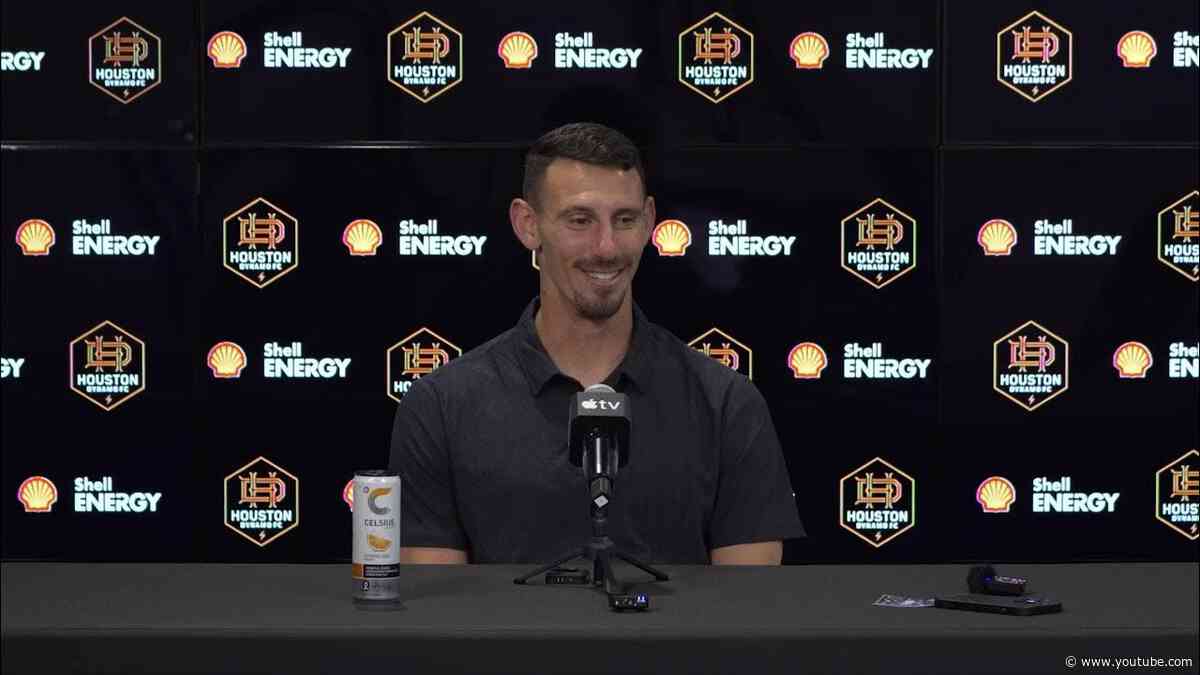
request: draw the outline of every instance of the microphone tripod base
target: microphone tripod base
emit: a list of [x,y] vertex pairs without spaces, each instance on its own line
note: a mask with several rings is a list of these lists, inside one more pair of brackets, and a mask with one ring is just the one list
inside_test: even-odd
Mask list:
[[620,559],[636,567],[653,576],[656,581],[669,581],[669,576],[632,556],[617,549],[611,539],[607,536],[599,537],[594,536],[588,544],[577,549],[554,562],[538,568],[514,580],[514,584],[523,585],[530,579],[576,559],[583,559],[592,562],[593,582],[594,586],[603,586],[604,592],[610,595],[626,593],[625,585],[615,576],[612,563],[614,559]]

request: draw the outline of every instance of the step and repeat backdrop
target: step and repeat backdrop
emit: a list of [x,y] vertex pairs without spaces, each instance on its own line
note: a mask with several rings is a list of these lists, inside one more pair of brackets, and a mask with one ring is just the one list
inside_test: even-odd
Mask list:
[[970,560],[1196,560],[1200,521],[1200,14],[1194,0],[1148,2],[603,2],[564,7],[538,2],[208,2],[4,3],[0,33],[2,148],[0,364],[3,559],[91,560],[332,561],[349,559],[351,472],[386,465],[392,418],[412,382],[511,327],[538,289],[535,263],[511,233],[506,205],[521,189],[523,149],[542,132],[569,121],[599,121],[626,131],[643,149],[660,216],[634,287],[641,308],[682,340],[752,380],[769,401],[809,538],[787,544],[785,561],[908,562]]

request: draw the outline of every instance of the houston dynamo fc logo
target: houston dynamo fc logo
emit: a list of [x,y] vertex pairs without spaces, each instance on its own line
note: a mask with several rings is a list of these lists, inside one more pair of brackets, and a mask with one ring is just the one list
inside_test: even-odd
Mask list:
[[1166,265],[1192,281],[1200,281],[1200,191],[1194,190],[1159,212],[1157,222],[1157,258]]
[[754,81],[754,37],[752,33],[719,13],[715,12],[679,33],[677,43],[677,64],[678,78],[681,83],[714,103],[719,103]]
[[299,479],[269,460],[261,456],[226,476],[224,483],[224,525],[234,532],[261,547],[265,546],[300,524],[299,501]]
[[916,220],[879,197],[841,220],[841,264],[844,269],[877,289],[884,287],[916,267]]
[[388,34],[387,55],[388,81],[423,103],[427,103],[461,82],[463,77],[463,36],[459,31],[428,12],[422,12],[394,29]]
[[298,266],[298,220],[287,212],[260,196],[223,219],[222,258],[223,266],[260,289],[269,285]]
[[1029,411],[1033,411],[1051,399],[1067,390],[1069,383],[1069,346],[1066,341],[1033,321],[1029,321],[1020,327],[994,342],[993,367],[993,387],[998,393]]
[[998,81],[1030,101],[1037,102],[1071,80],[1073,72],[1073,38],[1070,31],[1037,11],[1033,11],[997,33],[996,44],[997,55],[996,76]]
[[840,482],[839,525],[877,549],[916,525],[915,500],[915,479],[883,459],[876,457],[843,477]]
[[162,46],[160,37],[125,16],[98,31],[89,38],[88,53],[89,57],[88,76],[91,84],[123,104],[129,103],[162,82]]
[[390,347],[387,352],[387,394],[399,403],[416,380],[462,354],[461,348],[427,328],[421,328]]
[[106,411],[110,411],[146,389],[146,346],[144,342],[110,321],[104,321],[76,338],[69,345],[70,360],[69,373],[71,389]]
[[1156,519],[1188,539],[1195,541],[1200,537],[1200,451],[1193,449],[1159,470],[1156,475]]
[[702,354],[715,360],[722,365],[742,374],[752,381],[753,373],[753,354],[751,349],[728,334],[714,327],[689,342],[688,345]]

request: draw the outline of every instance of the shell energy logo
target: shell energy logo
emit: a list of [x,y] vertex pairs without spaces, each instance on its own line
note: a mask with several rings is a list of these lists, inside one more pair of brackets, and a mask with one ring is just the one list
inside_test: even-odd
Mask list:
[[1153,37],[1148,33],[1138,30],[1127,32],[1117,41],[1116,52],[1121,61],[1124,68],[1149,68],[1152,58],[1157,55],[1157,45]]
[[789,55],[797,69],[822,69],[824,61],[828,58],[830,51],[828,43],[823,36],[815,32],[803,32],[796,36],[792,41],[789,47]]
[[981,507],[984,513],[1009,513],[1011,506],[1016,500],[1015,488],[1011,481],[1003,477],[997,476],[992,476],[981,482],[976,491],[976,501]]
[[1176,532],[1193,541],[1200,539],[1200,451],[1193,449],[1158,470],[1156,474],[1156,519]]
[[47,221],[40,219],[30,219],[23,222],[18,226],[15,236],[15,241],[25,256],[44,256],[49,254],[50,249],[56,242],[56,234],[54,229]]
[[146,346],[144,342],[110,321],[104,321],[76,338],[69,345],[70,363],[69,367],[70,389],[106,411],[110,411],[145,390],[146,382]]
[[463,36],[459,31],[428,12],[422,12],[388,33],[387,55],[388,81],[423,103],[427,103],[460,83],[463,78]]
[[1112,359],[1112,364],[1121,379],[1145,379],[1148,371],[1153,364],[1153,358],[1150,350],[1145,344],[1135,341],[1130,341],[1122,344],[1115,350]]
[[300,524],[299,501],[299,481],[297,477],[264,457],[260,456],[224,478],[224,523],[226,527],[260,547],[264,547]]
[[517,31],[506,34],[500,41],[497,48],[497,53],[503,62],[506,69],[529,69],[538,55],[538,45],[533,36],[528,33]]
[[1159,212],[1157,222],[1157,256],[1160,261],[1193,282],[1200,281],[1200,191],[1194,190]]
[[356,219],[348,224],[343,232],[342,242],[347,248],[351,256],[375,256],[382,241],[382,230],[374,221],[367,219]]
[[743,375],[752,381],[753,377],[753,354],[750,348],[718,328],[714,327],[687,343],[696,351],[716,361],[722,365]]
[[58,498],[58,490],[54,483],[48,478],[39,475],[26,478],[19,486],[16,493],[16,497],[23,507],[25,513],[46,513],[51,511]]
[[684,85],[714,103],[720,103],[753,82],[755,65],[753,34],[716,11],[679,33],[677,41],[677,79]]
[[131,102],[162,82],[162,47],[160,38],[150,31],[127,17],[122,17],[100,30],[89,38],[88,54],[89,60],[88,71],[89,83],[124,105]]
[[795,379],[819,379],[823,370],[828,366],[828,358],[822,347],[814,342],[803,342],[794,346],[789,352],[787,359],[787,364]]
[[399,403],[417,379],[444,365],[450,360],[462,356],[462,349],[453,343],[427,328],[423,327],[392,345],[387,351],[387,395]]
[[214,67],[220,69],[235,69],[240,68],[241,64],[247,53],[247,43],[238,33],[226,30],[218,32],[211,37],[207,45],[206,54],[211,60]]
[[247,356],[245,350],[236,343],[229,341],[219,341],[209,351],[206,358],[206,364],[210,369],[214,378],[221,379],[238,379],[247,363]]
[[1073,74],[1073,37],[1070,31],[1037,11],[1033,11],[996,33],[996,75],[997,81],[1032,102],[1037,102],[1070,81]]
[[880,457],[876,457],[843,477],[839,484],[839,525],[875,548],[880,548],[916,525],[915,479]]
[[665,257],[672,257],[685,256],[687,248],[691,245],[692,241],[691,231],[683,221],[677,220],[665,220],[657,224],[651,235],[651,242],[657,250],[659,255]]
[[1018,241],[1018,234],[1016,229],[1009,221],[1001,219],[992,219],[985,222],[980,228],[977,235],[977,242],[986,256],[1009,256]]
[[223,219],[222,258],[223,266],[258,288],[264,288],[298,267],[298,219],[264,198],[258,197]]
[[881,198],[876,198],[841,221],[841,267],[876,289],[880,289],[916,268],[916,220]]
[[993,387],[998,393],[1029,411],[1033,411],[1051,399],[1066,391],[1069,385],[1069,346],[1066,341],[1033,321],[1028,321],[1020,327],[994,342],[993,363]]

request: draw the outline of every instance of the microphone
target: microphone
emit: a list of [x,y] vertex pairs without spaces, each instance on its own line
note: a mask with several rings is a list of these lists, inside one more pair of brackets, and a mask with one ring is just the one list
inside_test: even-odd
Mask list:
[[594,449],[596,437],[606,438],[617,454],[617,461],[614,466],[624,466],[628,460],[631,419],[627,396],[617,392],[607,384],[594,384],[573,397],[569,416],[568,431],[571,463],[576,466],[584,466],[585,454]]
[[620,467],[628,462],[631,421],[628,398],[605,384],[596,384],[575,395],[572,400],[568,425],[570,460],[573,465],[582,467],[588,483],[594,518],[603,518],[605,508],[612,498],[614,481]]

